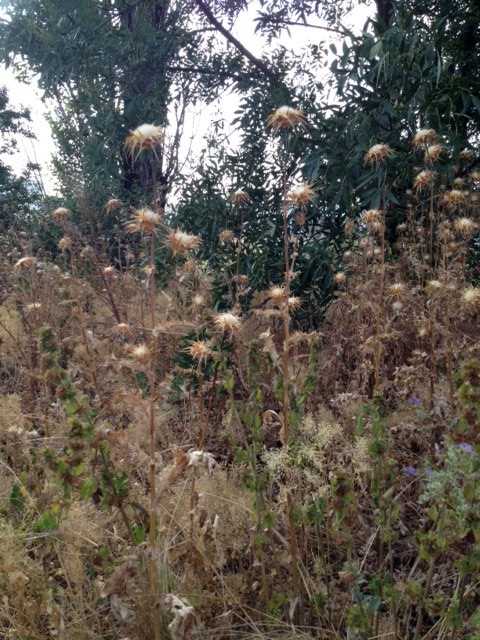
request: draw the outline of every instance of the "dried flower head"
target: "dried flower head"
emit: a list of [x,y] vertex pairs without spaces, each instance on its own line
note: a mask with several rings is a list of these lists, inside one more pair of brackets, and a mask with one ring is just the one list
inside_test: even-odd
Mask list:
[[234,239],[234,234],[232,230],[228,229],[223,229],[219,234],[219,240],[222,244],[231,243]]
[[448,242],[452,240],[453,239],[453,235],[450,227],[450,223],[448,221],[444,221],[439,224],[438,229],[438,234],[440,239],[444,242]]
[[110,213],[115,210],[121,208],[123,204],[121,200],[114,198],[110,198],[107,202],[105,206],[106,213]]
[[69,218],[71,213],[70,210],[64,207],[58,207],[51,214],[54,221],[58,223],[61,223],[65,221]]
[[104,276],[109,278],[114,276],[115,274],[115,270],[113,266],[108,266],[104,268],[103,271]]
[[182,270],[184,273],[188,273],[192,274],[196,272],[199,268],[199,264],[198,261],[191,257],[186,260],[182,266]]
[[63,236],[60,240],[58,244],[59,249],[63,252],[72,248],[73,243],[72,238],[68,236]]
[[397,225],[396,229],[398,233],[403,233],[408,230],[406,229],[408,228],[406,223],[401,223]]
[[238,274],[233,277],[232,280],[238,287],[243,288],[247,286],[249,282],[249,277],[245,274]]
[[428,145],[425,150],[424,158],[425,162],[429,164],[437,162],[446,152],[445,147],[441,144],[436,144]]
[[211,474],[215,468],[217,464],[213,454],[205,451],[199,450],[194,450],[192,449],[187,452],[188,462],[187,466],[197,468],[202,466],[206,468],[209,474]]
[[296,126],[305,126],[305,117],[301,110],[287,106],[283,106],[278,108],[269,115],[267,119],[267,125],[275,131],[292,128]]
[[347,280],[346,274],[343,272],[339,272],[335,274],[334,279],[335,283],[339,285],[340,285],[344,284]]
[[480,184],[480,170],[475,170],[470,173],[470,178],[474,184]]
[[30,268],[35,265],[36,261],[36,258],[31,256],[24,256],[17,261],[14,266],[14,270],[15,268],[17,270],[25,268]]
[[203,295],[196,293],[192,298],[192,305],[196,307],[200,307],[205,305],[205,299]]
[[371,210],[364,211],[361,215],[361,220],[367,227],[371,232],[379,232],[383,231],[383,211],[378,209],[369,209]]
[[392,302],[392,309],[395,313],[399,313],[403,308],[403,306],[404,306],[402,302],[398,300],[396,300]]
[[406,285],[400,282],[398,282],[393,284],[388,287],[388,292],[389,296],[396,298],[400,298],[400,297],[404,296],[407,290]]
[[457,189],[452,189],[452,190],[445,192],[442,198],[442,203],[450,210],[455,210],[461,207],[466,205],[467,201],[467,197],[465,192],[461,190]]
[[36,303],[31,303],[26,305],[26,307],[25,307],[28,313],[32,313],[36,311],[38,311],[42,308],[42,304],[38,302],[34,302]]
[[162,127],[151,124],[142,124],[128,134],[124,143],[127,150],[131,157],[135,159],[144,151],[149,150],[155,151],[155,148],[159,146],[163,143],[165,135],[164,130]]
[[345,234],[348,236],[352,235],[355,228],[355,224],[353,220],[351,219],[347,219],[344,225]]
[[297,296],[289,296],[287,301],[288,309],[293,312],[297,310],[301,307],[301,298]]
[[374,165],[376,166],[384,162],[385,160],[393,155],[393,151],[391,147],[387,144],[375,144],[365,153],[364,158],[364,163],[367,165]]
[[458,157],[461,162],[472,162],[475,158],[475,154],[473,150],[466,148],[460,152]]
[[153,234],[155,231],[157,226],[160,222],[160,215],[148,208],[141,208],[135,211],[134,216],[126,225],[127,230],[131,233],[141,232],[145,234]]
[[433,129],[420,129],[414,136],[412,142],[413,146],[418,147],[426,145],[430,145],[436,143],[437,139],[437,132]]
[[436,173],[432,171],[428,170],[423,170],[416,175],[414,179],[413,186],[415,190],[419,191],[423,190],[432,185],[436,177]]
[[130,325],[127,323],[122,322],[120,323],[119,323],[113,327],[113,332],[118,335],[122,336],[126,336],[130,335],[132,330]]
[[169,234],[167,238],[167,242],[173,254],[183,255],[199,247],[201,243],[201,238],[195,235],[183,232],[177,229]]
[[288,192],[286,196],[286,200],[292,204],[299,207],[304,207],[308,204],[314,199],[315,195],[315,191],[312,186],[308,183],[303,183],[294,187]]
[[221,331],[225,333],[233,333],[239,330],[241,325],[240,318],[235,314],[231,312],[224,312],[216,314],[213,321],[216,328]]
[[193,341],[190,346],[186,348],[187,353],[195,360],[200,363],[205,361],[212,353],[211,349],[208,342],[201,340]]
[[271,301],[275,304],[280,305],[285,301],[286,297],[286,292],[284,286],[274,285],[268,291],[268,296]]
[[426,286],[427,292],[431,294],[438,293],[444,290],[445,289],[445,285],[441,281],[434,279],[430,279],[432,280],[427,281]]
[[476,287],[469,287],[464,290],[462,295],[462,299],[466,306],[471,307],[478,307],[480,304],[480,288]]
[[460,235],[466,238],[470,237],[477,231],[478,225],[470,218],[466,217],[462,217],[455,220],[453,224],[455,231]]
[[80,257],[85,260],[92,258],[94,254],[94,250],[91,246],[87,245],[82,249],[80,253]]
[[248,193],[244,190],[238,189],[231,194],[229,198],[231,202],[235,205],[247,204],[251,202],[251,199]]
[[465,180],[462,178],[458,177],[454,179],[452,184],[455,189],[463,189],[465,185]]
[[150,360],[151,356],[151,352],[146,344],[139,344],[138,346],[132,347],[130,351],[133,358],[142,364],[146,364]]

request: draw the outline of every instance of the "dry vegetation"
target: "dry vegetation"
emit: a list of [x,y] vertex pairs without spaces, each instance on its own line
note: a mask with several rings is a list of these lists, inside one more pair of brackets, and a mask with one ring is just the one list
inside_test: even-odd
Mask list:
[[[199,238],[167,227],[161,211],[137,209],[127,226],[122,266],[111,266],[100,249],[88,245],[64,208],[54,211],[51,223],[64,229],[57,263],[29,254],[29,239],[22,239],[21,254],[6,246],[2,252],[0,474],[0,636],[14,640],[151,640],[186,640],[190,638],[453,639],[480,637],[480,553],[480,359],[477,327],[480,290],[468,282],[468,255],[479,217],[479,176],[474,172],[455,184],[443,184],[434,164],[443,152],[433,131],[420,131],[411,153],[425,153],[425,167],[413,180],[408,212],[391,245],[386,238],[389,210],[371,210],[345,225],[350,244],[336,278],[338,294],[319,333],[297,332],[294,317],[300,301],[290,293],[298,247],[288,224],[316,194],[310,185],[283,185],[285,279],[266,292],[250,292],[247,273],[232,277],[230,310],[212,309],[211,274],[195,257]],[[176,272],[163,291],[156,285],[156,250],[165,245],[175,256]],[[269,119],[279,138],[304,123],[302,113],[284,109]],[[128,138],[134,156],[153,152],[163,139],[155,127],[147,138],[140,129]],[[381,165],[392,152],[386,145],[374,145],[364,161]],[[235,251],[234,237],[225,230],[224,251]],[[102,215],[110,215],[123,204],[111,199]],[[239,206],[249,195],[237,191],[232,200]]]

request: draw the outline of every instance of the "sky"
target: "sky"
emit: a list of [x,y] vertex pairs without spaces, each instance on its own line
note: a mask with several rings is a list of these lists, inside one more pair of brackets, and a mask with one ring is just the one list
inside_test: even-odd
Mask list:
[[[41,174],[46,194],[55,195],[58,187],[52,169],[52,157],[55,151],[55,146],[47,118],[48,106],[42,100],[41,92],[35,79],[29,84],[20,83],[16,78],[13,70],[0,66],[0,86],[6,86],[12,106],[29,108],[31,115],[31,127],[36,139],[21,138],[18,142],[18,152],[7,161],[16,173],[21,173],[28,162],[38,162],[41,168]],[[201,141],[208,131],[209,124],[214,114],[224,115],[234,112],[236,105],[236,96],[226,94],[219,103],[206,110],[203,106],[190,111],[186,121],[183,155],[187,155],[190,148]],[[231,31],[251,52],[258,56],[262,55],[263,41],[254,32],[255,25],[254,18],[258,8],[257,3],[252,2],[250,10],[242,13]],[[342,40],[335,34],[320,30],[301,27],[292,27],[290,33],[282,36],[281,43],[290,49],[299,50],[309,43],[337,43]],[[360,32],[371,11],[368,6],[362,5],[353,10],[342,22],[356,32]],[[0,18],[6,14],[0,10]]]

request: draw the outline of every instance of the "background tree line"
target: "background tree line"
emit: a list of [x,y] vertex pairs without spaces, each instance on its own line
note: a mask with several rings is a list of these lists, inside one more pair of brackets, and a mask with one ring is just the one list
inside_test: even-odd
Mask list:
[[[87,221],[113,196],[125,203],[124,213],[97,220],[108,239],[114,224],[121,224],[129,206],[153,202],[165,208],[172,224],[203,237],[203,256],[219,270],[236,258],[219,249],[218,232],[226,228],[243,237],[240,269],[254,274],[254,289],[282,279],[280,192],[277,180],[284,168],[272,151],[271,138],[264,124],[270,111],[285,104],[303,109],[309,126],[289,143],[297,161],[287,168],[292,180],[308,180],[318,191],[301,224],[291,222],[303,246],[296,287],[309,309],[305,322],[312,322],[332,291],[332,271],[349,242],[344,233],[344,221],[371,207],[387,207],[391,237],[407,213],[408,193],[415,164],[408,141],[419,127],[433,127],[450,146],[452,153],[442,169],[458,177],[465,169],[453,160],[463,148],[472,149],[468,170],[479,162],[474,150],[480,127],[480,7],[476,1],[376,0],[361,33],[352,33],[341,20],[361,0],[227,0],[16,0],[5,3],[9,17],[0,24],[0,45],[4,63],[13,65],[22,78],[36,74],[44,94],[56,105],[50,119],[57,147],[55,168],[61,187],[62,202],[74,209],[80,223]],[[214,104],[226,90],[236,93],[240,104],[236,113],[213,125],[202,151],[195,149],[196,168],[187,172],[180,162],[178,153],[190,107]],[[130,162],[122,145],[128,132],[146,121],[167,127],[169,152],[156,163],[154,173],[147,162]],[[261,58],[230,32],[232,23],[253,6],[256,10],[256,31],[265,44]],[[300,25],[309,33],[318,33],[317,44],[307,44],[301,51],[290,51],[280,43],[281,34]],[[363,156],[372,143],[388,143],[396,152],[383,171],[363,163]],[[22,196],[14,190],[2,192],[2,220],[11,225],[11,202],[28,202],[32,194],[21,179]],[[238,187],[247,190],[251,200],[240,207],[233,206],[227,196]],[[240,139],[234,151],[220,134],[234,126]],[[332,31],[341,44],[325,44]],[[11,128],[11,120],[1,118],[2,130]]]

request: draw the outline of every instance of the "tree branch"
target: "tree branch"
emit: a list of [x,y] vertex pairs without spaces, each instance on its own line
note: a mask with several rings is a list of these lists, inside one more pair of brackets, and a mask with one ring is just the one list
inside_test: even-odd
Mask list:
[[[354,39],[360,39],[349,30],[343,26],[338,28],[330,27],[322,25],[317,25],[305,22],[299,22],[280,19],[281,20],[271,20],[268,22],[274,22],[276,25],[295,26],[317,29],[339,34]],[[266,22],[265,18],[256,18],[256,21],[264,21]]]
[[204,0],[194,0],[194,2],[200,11],[215,28],[218,32],[222,34],[226,40],[236,48],[243,56],[249,60],[251,64],[259,70],[271,80],[278,84],[279,79],[277,75],[261,60],[255,56],[220,23]]

